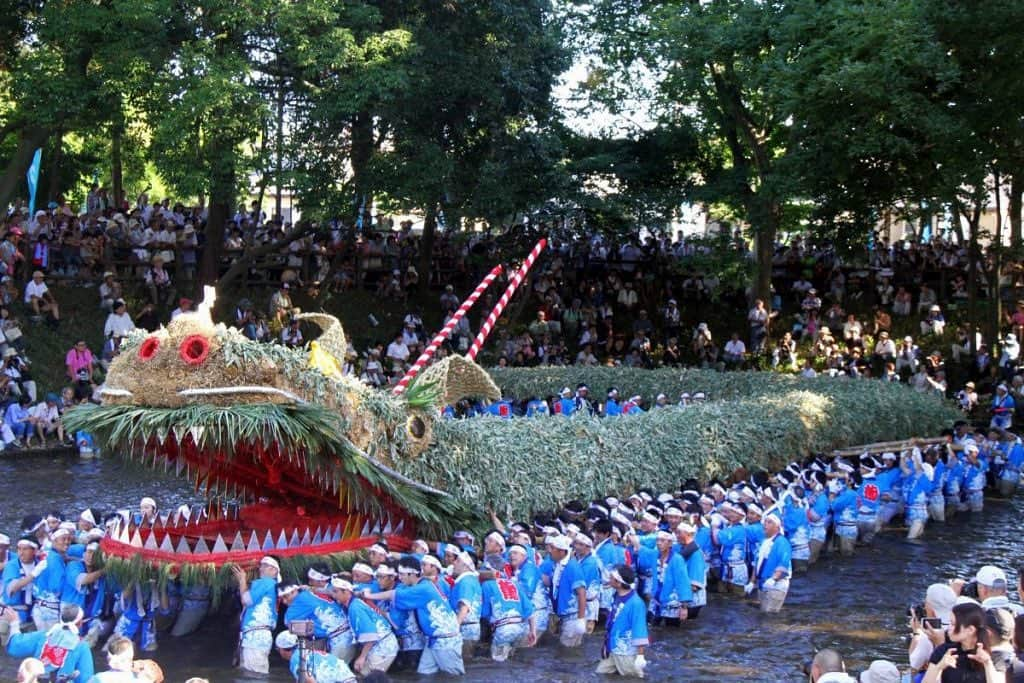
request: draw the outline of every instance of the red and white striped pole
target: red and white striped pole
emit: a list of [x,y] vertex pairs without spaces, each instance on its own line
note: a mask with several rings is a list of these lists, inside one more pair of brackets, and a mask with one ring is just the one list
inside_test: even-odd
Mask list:
[[546,238],[542,238],[536,245],[524,261],[514,276],[503,294],[491,312],[484,321],[478,334],[466,355],[471,361],[477,355],[512,296],[527,274],[540,254],[545,248],[547,244]]
[[402,393],[411,381],[423,368],[430,360],[438,348],[450,335],[454,328],[484,292],[502,272],[502,265],[494,267],[460,306],[443,328],[437,334],[394,388],[393,395],[398,395]]

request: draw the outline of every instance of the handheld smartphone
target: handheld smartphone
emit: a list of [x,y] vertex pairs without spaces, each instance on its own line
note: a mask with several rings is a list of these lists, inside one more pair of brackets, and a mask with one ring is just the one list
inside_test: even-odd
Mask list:
[[937,617],[927,617],[922,620],[922,626],[929,629],[936,630],[941,630],[942,626],[941,619]]

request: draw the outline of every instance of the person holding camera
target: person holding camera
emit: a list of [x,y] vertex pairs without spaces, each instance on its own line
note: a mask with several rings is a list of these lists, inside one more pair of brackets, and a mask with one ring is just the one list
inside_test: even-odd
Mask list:
[[936,646],[945,642],[945,629],[949,624],[953,607],[956,603],[957,595],[949,585],[944,583],[935,583],[928,587],[923,605],[913,606],[909,610],[911,636],[908,647],[909,664],[915,674],[923,674],[927,669],[929,661]]
[[949,626],[946,631],[947,642],[937,645],[931,657],[929,666],[921,683],[985,683],[996,680],[996,674],[988,644],[988,636],[985,626],[986,621],[984,608],[972,601],[957,605],[953,607]]
[[349,621],[343,609],[329,596],[320,595],[320,591],[330,594],[329,577],[325,580],[318,578],[325,575],[311,567],[306,576],[313,585],[323,582],[323,586],[300,586],[293,584],[278,586],[279,602],[286,606],[284,623],[310,620],[314,625],[314,637],[326,644],[327,651],[348,662],[355,653],[355,648]]
[[[357,679],[346,663],[331,654],[309,648],[305,641],[290,630],[284,630],[276,636],[274,643],[279,655],[287,662],[292,676],[297,683],[357,683]],[[297,625],[303,622],[291,622]],[[308,624],[311,632],[312,625]]]

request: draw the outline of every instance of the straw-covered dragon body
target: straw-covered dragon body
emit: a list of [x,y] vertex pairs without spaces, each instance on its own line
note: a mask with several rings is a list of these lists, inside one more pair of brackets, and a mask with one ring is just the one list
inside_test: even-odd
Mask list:
[[[686,477],[723,476],[739,466],[780,464],[800,453],[875,440],[935,433],[951,415],[948,408],[926,396],[878,382],[810,382],[768,374],[642,371],[631,382],[648,384],[650,392],[707,389],[719,400],[697,407],[656,409],[637,417],[442,420],[439,408],[462,397],[499,398],[493,379],[472,361],[455,355],[433,364],[400,396],[370,387],[339,371],[346,346],[341,324],[323,313],[303,316],[324,330],[307,351],[253,342],[234,329],[213,323],[207,307],[175,318],[165,329],[131,336],[109,368],[101,405],[78,406],[66,414],[67,427],[94,432],[109,449],[187,475],[213,502],[209,518],[164,518],[152,526],[123,525],[101,544],[109,566],[131,577],[165,578],[177,574],[188,582],[218,583],[234,563],[253,563],[272,550],[291,576],[315,554],[341,567],[353,552],[384,537],[402,549],[416,535],[442,536],[457,526],[485,526],[488,507],[505,516],[521,518],[568,500],[624,493],[643,484],[671,490]],[[551,392],[574,381],[607,382],[603,369],[557,368],[499,373],[503,388],[519,398]]]

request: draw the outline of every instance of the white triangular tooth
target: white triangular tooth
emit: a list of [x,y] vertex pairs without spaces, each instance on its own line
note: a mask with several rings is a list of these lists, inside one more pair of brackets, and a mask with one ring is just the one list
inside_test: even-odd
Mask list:
[[388,515],[386,523],[383,530],[383,535],[389,535],[393,533],[392,523],[391,520],[390,515]]
[[288,544],[289,547],[298,547],[300,542],[300,537],[299,537],[297,529],[293,529],[293,531],[289,539]]
[[262,550],[273,550],[275,546],[273,538],[271,531],[268,531],[262,546]]
[[121,532],[117,540],[121,543],[127,545],[131,544],[131,538],[130,527],[126,523],[121,526]]
[[174,553],[174,548],[173,544],[171,540],[171,536],[169,534],[164,536],[164,538],[159,548],[160,552],[170,553]]
[[257,534],[254,530],[251,534],[249,542],[246,547],[246,552],[255,552],[261,550],[261,545]]
[[238,531],[235,536],[233,540],[230,548],[231,552],[237,552],[245,550],[245,544],[242,536],[240,531]]
[[158,550],[159,547],[156,541],[156,534],[151,531],[148,536],[148,537],[143,545],[143,548],[149,550]]
[[379,535],[381,532],[380,520],[378,519],[374,521],[374,525],[371,531],[371,535]]
[[396,535],[401,533],[402,532],[404,528],[404,524],[405,520],[401,519],[395,528],[394,532]]
[[213,545],[212,552],[215,553],[228,553],[228,548],[222,536],[219,533]]
[[314,547],[322,544],[323,540],[322,531],[320,527],[318,526],[312,539],[311,543]]
[[342,536],[343,530],[339,523],[331,532],[331,542],[338,542],[342,540]]
[[200,536],[195,546],[194,550],[194,554],[208,554],[210,551],[209,547],[204,537]]
[[300,544],[301,546],[306,547],[311,544],[311,537],[309,528],[307,527],[301,539]]
[[179,540],[175,553],[183,555],[191,555],[192,551],[190,547],[186,538],[183,535]]
[[276,549],[286,549],[288,546],[288,540],[283,529],[282,529],[277,540],[276,545]]

